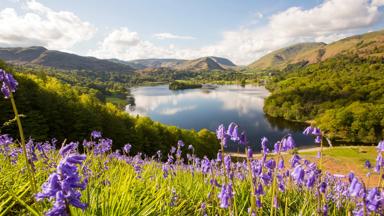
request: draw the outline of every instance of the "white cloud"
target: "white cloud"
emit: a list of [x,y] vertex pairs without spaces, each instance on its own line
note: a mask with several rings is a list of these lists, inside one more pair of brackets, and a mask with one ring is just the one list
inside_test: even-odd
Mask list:
[[231,59],[238,63],[247,64],[253,61],[269,52],[295,43],[316,41],[331,42],[353,34],[358,30],[364,28],[369,27],[383,19],[377,6],[367,0],[325,0],[321,5],[308,9],[304,9],[296,7],[292,7],[271,16],[268,22],[265,26],[256,28],[243,28],[233,31],[224,32],[222,40],[216,44],[204,48],[203,50],[214,55],[220,55]]
[[154,37],[161,40],[168,39],[176,39],[187,40],[191,40],[195,39],[194,37],[190,36],[186,36],[178,35],[170,33],[166,33],[167,32],[163,33],[158,33],[154,34]]
[[[158,46],[148,41],[141,39],[136,32],[131,32],[126,28],[117,29],[112,32],[106,37],[98,48],[88,53],[101,57],[115,57],[127,60],[141,58],[168,58],[168,57],[189,59],[204,56],[215,55],[229,58],[238,64],[248,64],[265,54],[272,51],[295,43],[316,41],[329,42],[354,34],[359,30],[370,27],[382,20],[383,16],[378,7],[384,5],[384,0],[324,0],[321,4],[309,9],[305,9],[298,7],[292,7],[268,17],[268,21],[263,27],[242,27],[236,30],[223,32],[221,40],[216,43],[198,48],[178,48],[173,45],[165,46]],[[161,33],[156,36],[163,38],[176,39],[176,37],[181,37],[168,33]],[[134,40],[136,43],[119,43],[118,35],[128,41]],[[254,16],[265,19],[262,14],[256,14]]]
[[372,5],[375,6],[383,6],[384,4],[384,0],[372,0]]
[[123,27],[118,29],[113,30],[103,41],[99,43],[98,47],[94,50],[90,50],[87,54],[102,58],[119,58],[124,60],[128,60],[144,58],[161,58],[172,57],[183,58],[183,50],[175,48],[173,45],[171,45],[164,47],[158,46],[148,41],[142,39],[137,32],[129,31],[127,27]]
[[36,45],[45,46],[51,49],[59,49],[63,50],[71,48],[74,44],[91,38],[96,30],[90,23],[82,21],[80,18],[71,12],[65,11],[55,11],[34,0],[26,0],[23,9],[24,14],[18,14],[14,8],[6,8],[0,11],[0,46],[29,46]]

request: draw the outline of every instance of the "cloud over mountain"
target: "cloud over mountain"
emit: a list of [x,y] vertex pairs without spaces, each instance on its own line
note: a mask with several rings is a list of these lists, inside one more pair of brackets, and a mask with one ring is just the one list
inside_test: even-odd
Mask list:
[[0,46],[44,46],[48,48],[65,50],[70,48],[75,44],[88,39],[92,37],[96,30],[96,28],[89,23],[82,20],[72,12],[64,11],[55,11],[34,0],[29,0],[24,2],[22,7],[23,13],[17,13],[14,8],[6,8],[0,11]]

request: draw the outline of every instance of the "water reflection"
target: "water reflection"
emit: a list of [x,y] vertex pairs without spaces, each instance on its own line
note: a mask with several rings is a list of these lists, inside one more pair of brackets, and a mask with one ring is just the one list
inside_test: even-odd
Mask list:
[[[157,121],[167,124],[189,129],[194,129],[198,130],[204,128],[215,130],[220,123],[228,124],[232,121],[237,122],[247,133],[250,141],[253,145],[255,149],[259,149],[259,141],[264,136],[268,137],[272,144],[288,133],[292,133],[299,146],[311,145],[313,139],[303,136],[301,132],[305,125],[295,124],[278,119],[265,116],[263,109],[264,99],[270,94],[264,87],[224,85],[214,89],[197,89],[174,91],[168,90],[168,86],[161,86],[141,87],[130,90],[134,98],[134,105],[126,106],[126,111],[134,115],[143,115],[148,116]],[[232,146],[230,150],[237,150],[237,147]]]

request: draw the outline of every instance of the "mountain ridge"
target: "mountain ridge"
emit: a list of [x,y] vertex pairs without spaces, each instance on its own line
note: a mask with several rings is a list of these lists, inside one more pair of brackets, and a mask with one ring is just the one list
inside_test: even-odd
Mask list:
[[54,50],[49,50],[43,47],[35,46],[30,47],[20,47],[0,48],[0,59],[13,64],[20,65],[31,64],[44,66],[51,67],[59,69],[68,70],[89,70],[97,72],[106,72],[110,71],[117,72],[124,72],[131,73],[135,70],[133,68],[127,65],[111,62],[107,60],[90,57],[83,56]]
[[166,69],[178,71],[200,71],[223,70],[232,69],[236,67],[234,63],[225,58],[212,56],[203,57],[191,60],[179,59],[140,59],[128,61],[124,61],[119,59],[99,59],[95,57],[87,56],[83,56],[55,50],[49,50],[40,46],[33,46],[29,47],[8,47],[0,48],[0,59],[12,64],[21,65],[26,65],[30,64],[51,67],[58,69],[69,70],[86,70],[98,72],[125,72],[130,73],[142,70],[160,69],[165,70]]
[[377,56],[384,56],[384,29],[379,31],[371,32],[352,36],[341,39],[328,44],[318,42],[300,43],[276,50],[260,58],[248,65],[246,68],[263,70],[268,69],[283,69],[290,64],[298,64],[296,63],[309,64],[317,63],[341,54],[355,54],[360,57]]

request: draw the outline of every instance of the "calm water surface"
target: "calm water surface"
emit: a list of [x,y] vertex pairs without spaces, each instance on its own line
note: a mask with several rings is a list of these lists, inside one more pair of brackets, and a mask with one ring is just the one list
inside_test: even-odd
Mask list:
[[[130,90],[135,100],[135,106],[127,106],[126,110],[135,116],[137,114],[147,116],[154,120],[165,124],[178,126],[182,128],[199,130],[205,128],[213,131],[222,123],[227,126],[232,121],[238,123],[241,128],[246,131],[249,141],[255,150],[259,150],[260,140],[263,136],[267,137],[270,141],[270,146],[288,133],[292,134],[299,147],[313,147],[313,139],[302,134],[305,125],[292,123],[279,119],[271,118],[266,116],[263,111],[264,98],[268,96],[269,92],[264,87],[248,86],[244,87],[233,85],[224,85],[212,90],[202,89],[194,89],[173,91],[168,89],[168,85],[160,85],[162,86],[139,87]],[[237,151],[238,146],[230,145],[229,148],[232,151]]]

